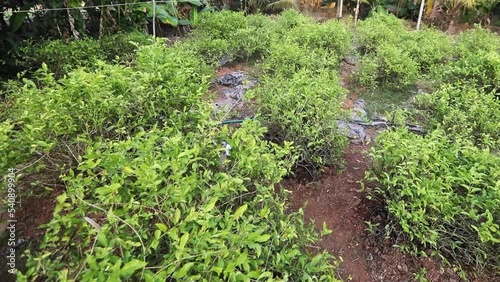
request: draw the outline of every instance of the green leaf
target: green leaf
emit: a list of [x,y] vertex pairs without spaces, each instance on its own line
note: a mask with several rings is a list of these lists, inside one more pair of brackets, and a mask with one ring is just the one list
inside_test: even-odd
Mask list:
[[185,219],[185,222],[187,222],[195,220],[198,216],[199,213],[194,211],[194,209],[192,209],[191,208],[190,213]]
[[104,247],[108,247],[109,242],[108,241],[107,236],[106,238],[105,232],[101,231],[102,232],[99,232],[97,236],[97,240],[100,245]]
[[242,264],[247,261],[248,257],[248,255],[247,251],[243,252],[238,258],[239,259],[237,259],[235,264],[238,266]]
[[192,8],[190,14],[190,21],[193,26],[195,26],[197,24],[198,18],[198,9],[194,8]]
[[327,222],[323,222],[322,230],[321,232],[321,236],[328,235],[332,233],[332,230],[328,229],[326,223]]
[[209,202],[205,208],[204,209],[205,212],[210,212],[214,208],[216,203],[218,199],[218,197],[213,197]]
[[66,200],[68,198],[66,193],[62,193],[62,194],[56,197],[56,201],[60,204],[64,203]]
[[243,205],[237,209],[234,215],[233,214],[233,218],[237,220],[238,219],[240,218],[247,209],[247,204],[245,204]]
[[255,240],[255,242],[264,242],[268,241],[271,236],[272,235],[266,234],[258,236]]
[[160,7],[156,7],[156,16],[162,23],[169,24],[175,27],[178,26],[178,19],[177,17],[172,15],[169,13],[164,9]]
[[111,194],[118,191],[118,189],[122,186],[118,183],[111,183],[113,184],[102,187],[96,189],[95,192],[96,194],[100,194],[104,196],[108,194]]
[[164,232],[166,232],[168,229],[166,225],[161,223],[156,223],[158,224],[155,224],[158,229]]
[[120,274],[122,278],[127,278],[131,277],[134,273],[136,271],[146,266],[147,264],[146,262],[139,260],[135,259],[135,260],[130,261],[124,265],[122,269]]
[[180,210],[178,208],[175,210],[174,217],[174,223],[177,224],[179,222],[181,214]]
[[[176,2],[183,3],[189,3],[195,6],[199,6],[197,7],[204,5],[200,2],[202,1],[196,0],[179,0]],[[194,9],[193,7],[192,10]]]
[[14,13],[10,18],[9,20],[12,32],[16,32],[21,26],[25,19],[27,15],[27,12],[17,12],[19,13]]
[[262,273],[261,273],[259,277],[258,276],[258,280],[262,279],[263,278],[272,278],[273,276],[272,272],[267,271]]
[[184,264],[184,266],[179,270],[175,272],[174,273],[172,277],[176,279],[182,278],[186,276],[186,275],[189,270],[194,264],[193,262],[189,262],[189,263]]
[[181,249],[185,249],[184,248],[189,238],[189,233],[186,233],[181,237],[180,242],[179,248]]

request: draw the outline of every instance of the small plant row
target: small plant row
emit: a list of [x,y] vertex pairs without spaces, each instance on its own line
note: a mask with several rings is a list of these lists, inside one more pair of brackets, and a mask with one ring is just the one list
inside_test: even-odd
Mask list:
[[479,27],[465,31],[457,36],[450,36],[433,29],[426,29],[419,31],[412,31],[400,20],[393,16],[386,13],[375,13],[372,17],[360,23],[357,28],[357,39],[358,50],[361,56],[360,68],[356,75],[357,81],[362,85],[372,87],[386,87],[400,89],[413,85],[418,81],[423,81],[436,89],[443,83],[468,82],[498,93],[500,82],[500,38],[490,31]]
[[372,191],[372,196],[382,198],[394,223],[387,230],[400,230],[409,237],[409,243],[404,248],[424,254],[423,250],[430,249],[450,263],[466,269],[472,267],[476,273],[499,273],[500,256],[497,250],[500,246],[500,145],[498,141],[500,137],[500,104],[493,93],[477,89],[472,85],[443,85],[441,89],[431,94],[422,94],[416,97],[417,115],[425,123],[428,132],[424,137],[410,133],[404,128],[383,132],[377,137],[376,144],[372,149],[373,167],[366,179],[378,182],[380,187]]
[[136,31],[137,32],[119,33],[103,37],[100,39],[94,39],[89,37],[79,40],[75,40],[69,41],[60,39],[58,40],[49,40],[40,42],[36,41],[25,41],[19,47],[18,54],[15,54],[17,65],[23,69],[30,71],[34,71],[40,68],[44,62],[57,79],[71,71],[79,67],[85,67],[89,69],[95,68],[99,61],[116,62],[127,65],[133,64],[135,60],[135,56],[138,46],[152,45],[153,41],[149,35]]
[[[7,95],[2,114],[2,137],[9,141],[2,143],[1,160],[2,171],[26,161],[35,153],[50,152],[51,148],[62,142],[72,144],[77,143],[77,137],[82,136],[95,140],[99,138],[110,139],[122,139],[141,130],[147,130],[159,122],[159,117],[164,117],[165,126],[183,127],[185,131],[204,118],[206,105],[199,101],[208,88],[209,70],[193,53],[185,50],[165,48],[159,45],[144,46],[137,57],[137,65],[133,68],[109,64],[102,62],[95,65],[93,70],[78,68],[60,79],[55,79],[45,63],[35,74],[34,80],[23,79],[23,82],[11,81],[7,86]],[[156,70],[151,74],[150,69]]]
[[211,64],[218,64],[221,58],[232,60],[251,60],[260,64],[261,73],[259,86],[246,94],[246,99],[254,99],[257,105],[256,114],[270,130],[267,135],[268,139],[278,144],[288,141],[293,143],[295,147],[294,155],[298,156],[295,166],[304,168],[315,175],[323,165],[338,165],[342,163],[342,153],[348,141],[338,128],[336,121],[343,118],[341,106],[346,91],[339,85],[338,70],[340,60],[351,51],[351,37],[346,26],[336,21],[330,21],[320,24],[294,11],[285,11],[276,20],[260,15],[254,15],[246,17],[241,13],[222,12],[209,17],[202,16],[199,25],[193,33],[194,40],[185,42],[188,48],[195,50]]
[[[53,219],[45,225],[46,233],[39,252],[29,253],[28,270],[17,277],[21,281],[32,281],[36,279],[66,281],[164,281],[170,279],[186,281],[244,281],[259,280],[286,281],[290,279],[306,281],[334,281],[332,259],[326,252],[311,256],[304,252],[304,247],[319,239],[312,227],[304,225],[301,212],[284,214],[284,197],[274,193],[274,185],[287,174],[291,163],[282,158],[291,150],[290,144],[280,147],[261,140],[265,128],[250,120],[235,132],[226,128],[219,129],[208,124],[186,134],[174,128],[141,131],[125,140],[100,142],[90,141],[77,169],[70,171],[64,178],[68,190],[58,197]],[[223,164],[219,159],[222,149],[216,141],[224,140],[232,144],[234,149]]]
[[[341,163],[341,154],[346,144],[347,140],[337,128],[336,120],[341,119],[343,114],[340,107],[345,91],[340,87],[337,73],[340,59],[351,51],[351,37],[346,26],[336,21],[331,21],[320,24],[294,11],[286,11],[275,20],[263,15],[246,16],[242,13],[224,11],[217,13],[204,13],[200,15],[199,23],[190,36],[176,43],[176,48],[185,50],[187,60],[194,56],[203,61],[212,68],[218,67],[221,61],[245,61],[262,62],[261,67],[264,71],[261,86],[247,96],[254,98],[261,107],[255,111],[266,126],[273,129],[269,133],[270,139],[281,144],[285,141],[293,141],[297,150],[293,153],[299,155],[297,166],[302,166],[314,173],[323,165],[333,165]],[[22,49],[22,60],[27,68],[31,67],[36,68],[45,62],[49,72],[58,78],[79,67],[92,71],[110,67],[99,62],[106,61],[119,63],[123,65],[142,67],[149,57],[143,55],[142,62],[137,62],[136,52],[138,45],[144,46],[152,44],[151,40],[137,33],[105,37],[99,40],[87,39],[68,43],[58,40],[45,43],[41,45],[27,43]],[[126,99],[137,96],[144,98],[129,102],[122,99],[119,94],[114,96],[117,111],[121,111],[125,104],[147,101],[150,94],[139,94],[132,90],[125,93]],[[101,119],[107,119],[105,128],[121,126],[129,121],[117,122],[100,114]],[[142,86],[136,88],[133,83],[120,85],[118,92],[128,89],[138,89],[146,91]],[[105,84],[109,79],[111,73],[105,75],[99,83]],[[129,68],[120,76],[131,76],[133,71]],[[97,101],[108,94],[95,94]],[[158,116],[165,116],[156,104]],[[96,89],[111,87],[94,84]],[[148,125],[155,120],[148,114]],[[72,109],[71,105],[63,105],[64,110]],[[171,60],[165,59],[165,63],[178,60],[175,58]],[[207,89],[196,89],[198,94]],[[90,84],[93,75],[87,75]],[[155,78],[166,82],[167,78]],[[168,94],[165,89],[160,95]],[[121,78],[111,79],[117,82]],[[180,77],[173,84],[181,81]],[[115,114],[121,117],[125,115]]]

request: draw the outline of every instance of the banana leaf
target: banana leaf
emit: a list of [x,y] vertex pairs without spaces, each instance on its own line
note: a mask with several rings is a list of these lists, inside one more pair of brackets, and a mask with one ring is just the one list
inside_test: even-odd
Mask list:
[[195,6],[199,7],[203,5],[203,3],[201,1],[197,0],[179,0],[176,2],[183,3],[189,3]]
[[191,25],[196,25],[198,20],[198,9],[194,7],[192,7],[190,13],[190,22],[193,24]]

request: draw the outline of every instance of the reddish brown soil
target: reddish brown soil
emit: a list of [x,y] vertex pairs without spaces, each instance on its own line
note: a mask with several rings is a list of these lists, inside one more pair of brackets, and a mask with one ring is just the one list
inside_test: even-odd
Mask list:
[[344,110],[348,110],[354,108],[354,104],[358,98],[357,96],[353,94],[349,94],[348,97],[345,98],[343,102],[342,107]]
[[293,192],[290,202],[290,209],[298,209],[306,204],[304,211],[306,221],[314,220],[316,226],[320,231],[324,221],[333,232],[329,235],[325,236],[318,246],[343,259],[338,275],[342,279],[347,281],[348,277],[352,277],[353,281],[370,281],[370,275],[363,246],[363,238],[358,235],[364,234],[364,220],[369,217],[372,204],[366,201],[363,193],[359,191],[360,185],[357,181],[362,179],[367,168],[367,163],[362,151],[368,147],[361,145],[351,145],[346,152],[346,169],[342,172],[326,168],[324,177],[319,181],[304,185],[289,181],[284,183],[285,187]]
[[[44,159],[39,163],[44,163],[44,167],[38,172],[34,172],[30,173],[26,171],[17,173],[21,176],[16,183],[17,197],[17,203],[15,215],[16,222],[15,229],[16,241],[21,242],[16,247],[16,269],[20,271],[25,271],[25,258],[21,258],[21,254],[27,249],[34,251],[38,246],[44,234],[44,230],[39,227],[50,221],[53,216],[53,212],[56,203],[55,198],[65,190],[65,187],[59,176],[62,171],[52,162],[55,161],[59,163],[66,162],[67,165],[76,165],[71,163],[71,157],[64,157],[56,153],[49,157]],[[0,281],[15,281],[15,276],[11,274],[7,273],[6,258],[3,254],[0,257]],[[0,241],[0,252],[8,252],[5,234],[1,233],[6,230],[0,230],[2,237]]]
[[237,71],[241,71],[245,69],[245,66],[242,64],[236,64],[232,65],[224,66],[216,70],[216,76],[218,77],[223,76],[230,73]]

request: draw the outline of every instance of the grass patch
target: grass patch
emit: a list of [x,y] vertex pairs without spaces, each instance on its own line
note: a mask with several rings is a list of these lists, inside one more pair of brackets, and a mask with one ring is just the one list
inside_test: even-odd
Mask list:
[[416,95],[417,91],[416,87],[412,86],[406,88],[402,90],[397,90],[389,88],[381,88],[371,89],[361,93],[360,98],[363,98],[366,102],[366,109],[368,116],[372,119],[376,117],[385,116],[387,112],[391,112],[397,109],[409,107],[411,104],[412,97]]

